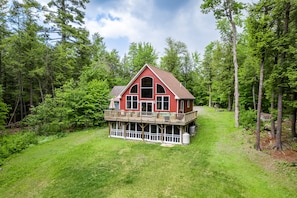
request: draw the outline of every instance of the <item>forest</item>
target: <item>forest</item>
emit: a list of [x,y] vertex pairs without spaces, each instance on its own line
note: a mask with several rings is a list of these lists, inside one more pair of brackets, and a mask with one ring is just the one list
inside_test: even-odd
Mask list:
[[102,126],[104,122],[104,110],[108,108],[111,88],[116,85],[126,85],[139,69],[146,63],[154,65],[172,73],[196,98],[195,105],[219,106],[235,113],[235,125],[256,131],[256,149],[261,150],[260,139],[260,131],[264,129],[260,119],[263,111],[271,123],[271,136],[276,138],[275,149],[282,150],[282,120],[289,120],[291,135],[296,138],[297,90],[297,67],[296,63],[297,53],[297,2],[288,0],[261,0],[253,4],[245,4],[232,0],[223,0],[219,1],[205,0],[197,12],[214,15],[217,23],[217,28],[221,36],[221,40],[215,40],[206,46],[203,56],[196,52],[190,52],[184,42],[168,37],[165,42],[164,55],[160,57],[153,46],[149,42],[130,43],[129,50],[122,58],[116,49],[109,51],[105,48],[104,38],[100,36],[100,31],[92,36],[84,26],[84,21],[86,5],[90,0],[51,0],[47,6],[42,6],[35,0],[25,0],[21,3],[17,1],[0,0],[0,130],[11,128],[25,128],[35,132],[39,135],[50,135],[93,126]]

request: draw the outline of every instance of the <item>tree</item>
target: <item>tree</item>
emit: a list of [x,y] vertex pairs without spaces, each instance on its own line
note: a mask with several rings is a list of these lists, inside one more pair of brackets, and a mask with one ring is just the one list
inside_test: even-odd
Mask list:
[[259,90],[258,97],[257,114],[256,137],[256,150],[261,150],[260,139],[261,121],[262,103],[263,93],[264,71],[264,66],[267,61],[266,59],[269,53],[269,48],[271,48],[271,44],[273,36],[272,30],[271,32],[270,27],[271,16],[268,14],[271,8],[267,1],[263,1],[256,5],[251,7],[248,20],[249,42],[252,49],[252,54],[258,61],[260,66],[259,77]]
[[4,103],[2,98],[3,96],[3,92],[1,84],[0,87],[0,131],[2,128],[3,130],[6,123],[6,120],[8,112],[9,112],[9,108],[7,104]]
[[156,65],[158,57],[156,52],[152,45],[149,43],[144,42],[134,43],[135,42],[131,43],[129,47],[129,51],[127,57],[127,63],[130,71],[131,77],[134,75],[146,64]]
[[45,22],[48,23],[54,24],[53,33],[57,33],[61,36],[60,41],[64,44],[68,42],[70,43],[78,41],[81,36],[85,36],[83,32],[86,30],[76,27],[84,24],[84,16],[85,14],[82,9],[86,9],[85,3],[89,3],[89,0],[52,0],[48,3],[48,7],[43,8],[47,13]]
[[165,51],[164,55],[161,59],[160,67],[167,71],[172,73],[179,81],[183,82],[182,70],[184,70],[183,66],[187,65],[186,64],[185,61],[187,60],[187,56],[189,56],[189,52],[188,52],[186,44],[182,42],[173,40],[172,38],[167,38],[166,41],[167,47],[165,47]]
[[238,72],[238,68],[237,57],[236,46],[237,40],[236,38],[237,34],[235,17],[240,15],[241,11],[244,7],[243,3],[237,2],[233,0],[216,0],[218,1],[210,0],[204,0],[204,2],[201,6],[202,12],[205,13],[213,12],[216,19],[218,20],[222,18],[227,18],[232,28],[232,41],[233,45],[232,50],[233,54],[234,72],[235,85],[234,86],[235,108],[235,126],[238,127],[239,125],[239,91]]
[[0,3],[0,84],[3,83],[4,79],[3,80],[4,74],[4,60],[3,62],[5,50],[5,45],[4,41],[5,39],[9,34],[9,33],[8,29],[7,24],[8,0],[2,0]]

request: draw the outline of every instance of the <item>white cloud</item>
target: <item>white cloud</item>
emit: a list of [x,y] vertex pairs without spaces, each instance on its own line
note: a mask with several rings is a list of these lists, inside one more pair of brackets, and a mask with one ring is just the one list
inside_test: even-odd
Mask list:
[[[203,53],[205,47],[210,41],[218,39],[218,34],[215,30],[215,23],[212,16],[203,15],[200,10],[200,3],[194,0],[192,0],[182,7],[171,13],[167,10],[160,10],[152,0],[148,1],[130,0],[125,0],[123,1],[119,1],[111,6],[97,7],[96,10],[97,14],[108,16],[109,13],[112,17],[120,18],[117,20],[113,20],[107,17],[103,17],[98,22],[95,17],[86,20],[86,28],[93,34],[97,32],[106,39],[128,38],[129,43],[134,42],[150,42],[155,48],[161,54],[166,46],[165,39],[171,37],[175,40],[185,42],[190,52],[198,51],[199,53]],[[121,55],[126,52],[120,52]]]

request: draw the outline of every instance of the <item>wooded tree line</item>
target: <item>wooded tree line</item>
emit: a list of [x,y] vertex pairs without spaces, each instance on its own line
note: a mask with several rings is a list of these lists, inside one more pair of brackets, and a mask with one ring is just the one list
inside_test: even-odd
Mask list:
[[[126,85],[136,72],[146,63],[152,64],[173,73],[196,98],[195,105],[207,105],[212,106],[216,104],[228,109],[238,111],[235,116],[239,125],[255,127],[260,135],[260,113],[256,119],[256,112],[266,112],[272,115],[272,126],[277,122],[277,129],[272,128],[272,135],[277,137],[276,149],[281,149],[281,121],[286,117],[290,117],[292,135],[296,137],[297,79],[296,59],[296,1],[280,0],[269,1],[261,0],[255,4],[247,5],[231,0],[225,0],[217,1],[205,0],[201,7],[204,13],[213,12],[217,20],[217,28],[221,35],[221,39],[210,43],[205,49],[203,58],[196,52],[189,52],[185,43],[170,38],[166,39],[163,56],[159,57],[153,46],[148,42],[131,43],[128,52],[121,58],[116,50],[107,51],[104,41],[100,34],[90,35],[84,27],[85,6],[90,0],[51,0],[47,6],[41,7],[36,0],[12,1],[5,0],[0,3],[0,126],[10,125],[23,121],[40,133],[48,134],[80,127],[97,126],[103,122],[103,110],[108,108],[109,90],[115,85]],[[242,27],[243,33],[237,33],[238,25]],[[244,10],[248,13],[246,19],[241,15]],[[258,138],[257,143],[257,149],[261,149]]]

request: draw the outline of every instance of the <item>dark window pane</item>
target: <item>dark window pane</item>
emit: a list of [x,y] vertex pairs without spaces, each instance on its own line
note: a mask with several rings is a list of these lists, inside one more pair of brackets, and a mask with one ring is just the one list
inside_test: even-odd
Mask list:
[[162,94],[160,93],[165,93],[165,89],[163,88],[164,87],[158,84],[157,85],[157,93]]
[[169,97],[167,95],[165,98],[164,96],[164,101],[169,101]]
[[162,109],[162,104],[161,106],[162,103],[161,102],[157,102],[157,109],[160,110]]
[[141,97],[144,98],[152,98],[153,95],[151,87],[150,89],[142,89],[141,92]]
[[169,103],[168,102],[164,102],[163,107],[164,110],[169,110]]
[[151,125],[151,131],[152,133],[156,133],[157,131],[157,126],[155,125]]
[[138,93],[137,89],[138,87],[139,86],[135,85],[131,88],[130,93]]
[[148,77],[144,77],[141,81],[142,82],[141,86],[144,87],[152,87],[153,86],[153,82],[152,78]]
[[133,101],[133,109],[137,109],[137,101]]

